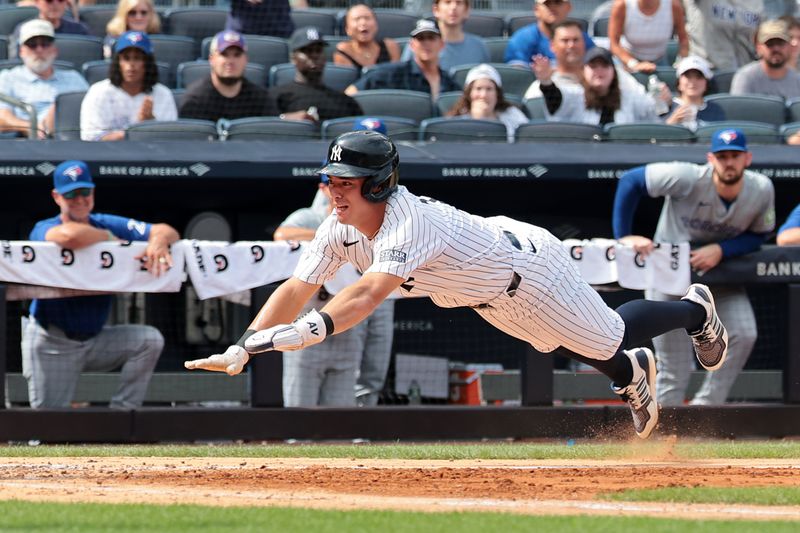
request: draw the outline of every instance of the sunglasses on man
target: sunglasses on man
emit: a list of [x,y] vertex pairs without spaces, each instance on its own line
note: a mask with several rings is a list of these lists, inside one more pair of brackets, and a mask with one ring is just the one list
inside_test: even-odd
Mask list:
[[85,197],[89,197],[92,193],[92,188],[80,188],[74,190],[63,193],[60,195],[64,198],[70,200],[74,199],[78,196]]

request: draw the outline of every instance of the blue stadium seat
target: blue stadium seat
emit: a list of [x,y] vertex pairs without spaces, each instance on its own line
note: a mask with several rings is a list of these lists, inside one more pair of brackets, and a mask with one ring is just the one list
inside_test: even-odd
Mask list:
[[[323,81],[326,86],[338,91],[343,91],[360,77],[360,71],[354,67],[350,67],[328,63],[325,67],[323,74]],[[276,86],[291,82],[294,78],[295,74],[295,67],[293,63],[286,63],[272,66],[269,71],[269,86]]]
[[317,125],[308,121],[283,120],[277,117],[250,117],[229,121],[225,128],[225,140],[230,141],[276,140],[311,140],[319,138],[319,131]]
[[[491,65],[499,72],[503,85],[503,90],[505,94],[509,94],[524,95],[528,88],[535,80],[535,75],[532,70],[515,67],[502,63],[498,63]],[[450,68],[450,74],[456,83],[463,86],[465,80],[468,72],[474,65],[462,65]]]
[[60,60],[68,61],[77,66],[81,66],[86,62],[103,59],[103,41],[100,37],[82,35],[62,34],[57,34],[55,41],[58,48],[58,56]]
[[483,39],[483,41],[489,51],[491,63],[504,63],[505,52],[509,39],[506,37],[488,37]]
[[454,118],[447,118],[437,117],[422,121],[420,128],[420,140],[427,141],[454,142],[508,142],[506,126],[501,122],[497,121]]
[[176,78],[178,64],[186,62],[193,61],[198,58],[198,46],[194,39],[184,36],[157,34],[150,36],[156,60],[165,63],[169,65],[169,77],[167,86],[174,87]]
[[[417,20],[422,17],[402,10],[388,9],[374,9],[379,28],[378,38],[388,38],[407,37],[415,26]],[[340,33],[344,34],[344,30]]]
[[333,35],[337,34],[338,26],[336,16],[332,13],[315,10],[292,9],[291,14],[291,18],[296,28],[308,26],[314,26],[318,28],[323,35]]
[[[182,63],[177,67],[176,88],[186,88],[199,79],[207,78],[210,76],[211,68],[208,60],[199,60],[195,61]],[[263,87],[267,87],[267,74],[266,70],[262,65],[253,63],[248,63],[245,70],[245,77],[250,81],[255,84]]]
[[727,120],[704,125],[699,127],[696,132],[697,141],[700,143],[709,143],[714,132],[720,129],[737,128],[743,131],[749,144],[779,144],[783,141],[777,126],[769,123],[753,121],[735,120]]
[[662,123],[647,123],[613,124],[614,123],[605,125],[604,131],[606,139],[613,142],[632,142],[655,143],[687,143],[694,142],[695,136],[693,132],[682,126],[670,125]]
[[54,129],[53,135],[56,140],[80,140],[80,119],[81,105],[86,92],[84,91],[62,93],[57,96],[55,102]]
[[164,18],[167,28],[167,32],[172,35],[184,36],[192,38],[198,47],[195,51],[195,57],[199,56],[199,45],[205,37],[211,37],[225,28],[228,13],[229,9],[206,7],[183,7],[167,10]]
[[786,102],[788,116],[787,120],[791,122],[800,122],[800,98],[792,98]]
[[394,116],[408,118],[418,122],[433,116],[433,107],[429,93],[412,91],[389,89],[372,90],[360,91],[353,96],[358,103],[366,116]]
[[[667,84],[671,92],[676,93],[677,89],[677,74],[674,68],[670,66],[658,66],[653,74],[657,76],[659,80]],[[648,87],[649,78],[651,74],[650,73],[636,72],[632,74],[635,79],[646,88]]]
[[547,118],[545,105],[543,97],[539,97],[528,99],[523,101],[523,106],[526,111],[526,113],[531,120],[535,120],[539,119],[543,120]]
[[8,37],[4,36],[0,36],[0,60],[8,59],[8,51],[9,41]]
[[464,31],[483,37],[503,37],[505,28],[505,21],[503,16],[494,14],[475,12],[474,10],[464,24]]
[[730,70],[716,71],[714,72],[714,76],[709,85],[709,94],[725,94],[729,93],[732,79],[736,72],[735,68]]
[[91,34],[97,37],[104,37],[107,35],[106,28],[108,22],[112,19],[116,12],[116,6],[100,5],[92,5],[79,8],[79,15],[80,21],[87,25]]
[[506,16],[506,20],[507,34],[512,37],[514,33],[521,28],[536,22],[536,17],[532,12],[528,11],[528,12],[513,14],[513,13]]
[[8,35],[12,34],[17,25],[22,22],[30,19],[38,17],[39,12],[37,8],[33,6],[19,6],[7,4],[0,6],[0,35]]
[[601,140],[603,136],[603,131],[601,127],[596,125],[580,123],[562,122],[552,122],[544,120],[535,120],[517,127],[515,134],[515,142],[519,143],[526,142],[588,142]]
[[594,37],[608,37],[608,33],[609,17],[602,17],[593,21],[592,27],[592,31],[591,35]]

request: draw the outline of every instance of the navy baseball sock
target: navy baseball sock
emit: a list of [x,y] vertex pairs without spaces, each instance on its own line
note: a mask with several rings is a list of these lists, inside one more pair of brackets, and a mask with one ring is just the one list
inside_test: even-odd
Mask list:
[[591,366],[610,378],[616,385],[621,387],[627,385],[631,382],[633,375],[633,369],[629,357],[620,350],[608,360],[601,360],[588,358],[561,346],[553,352],[555,353]]
[[706,313],[704,308],[698,304],[686,300],[672,301],[655,301],[639,299],[628,302],[615,309],[625,323],[626,330],[621,349],[627,349],[639,347],[648,343],[655,337],[676,329],[696,330],[706,321]]

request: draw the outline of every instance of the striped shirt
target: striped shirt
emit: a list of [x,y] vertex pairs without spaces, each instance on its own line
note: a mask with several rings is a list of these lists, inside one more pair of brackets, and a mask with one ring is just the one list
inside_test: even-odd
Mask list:
[[498,224],[482,217],[470,214],[438,201],[414,195],[402,186],[388,199],[383,223],[372,241],[352,226],[341,224],[334,213],[324,221],[301,259],[294,276],[309,283],[320,284],[329,279],[344,262],[351,262],[362,272],[379,272],[395,275],[406,280],[401,286],[401,293],[408,295],[428,295],[440,307],[480,306],[505,292],[513,275],[513,247]]

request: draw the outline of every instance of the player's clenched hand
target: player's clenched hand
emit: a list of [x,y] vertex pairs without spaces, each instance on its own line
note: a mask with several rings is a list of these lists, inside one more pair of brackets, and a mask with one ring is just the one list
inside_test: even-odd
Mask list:
[[[291,324],[281,324],[256,332],[245,340],[245,348],[249,354],[254,354],[269,351],[286,351],[297,350],[321,342],[330,332],[322,313],[312,310],[300,317]],[[332,325],[328,317],[328,323]]]
[[652,240],[646,237],[637,235],[629,235],[619,239],[619,243],[624,245],[633,247],[633,249],[643,257],[645,257],[651,253],[655,248]]
[[245,349],[237,345],[231,345],[223,354],[215,354],[207,358],[185,361],[184,366],[188,369],[201,369],[220,372],[225,372],[232,376],[240,373],[249,359],[249,355]]

